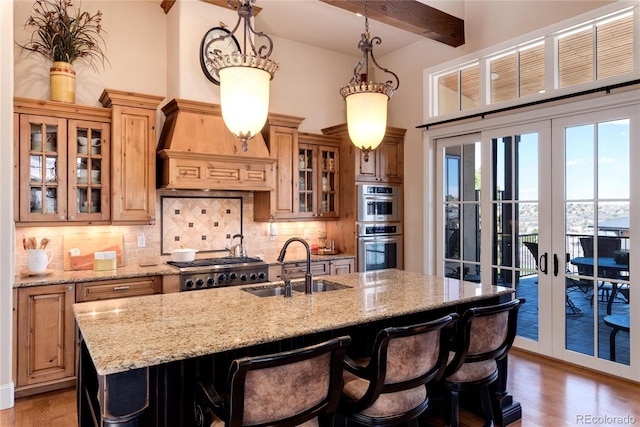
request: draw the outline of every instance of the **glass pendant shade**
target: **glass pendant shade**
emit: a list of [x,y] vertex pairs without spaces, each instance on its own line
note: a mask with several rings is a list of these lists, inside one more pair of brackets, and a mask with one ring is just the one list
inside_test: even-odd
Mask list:
[[219,71],[220,81],[220,97],[222,114],[225,124],[234,135],[244,140],[252,138],[261,131],[267,119],[269,104],[269,85],[272,75],[263,69],[240,66],[225,67]]
[[348,95],[346,98],[347,120],[347,124],[349,136],[353,144],[361,150],[373,150],[380,144],[384,137],[386,129],[388,96],[383,93],[365,92]]

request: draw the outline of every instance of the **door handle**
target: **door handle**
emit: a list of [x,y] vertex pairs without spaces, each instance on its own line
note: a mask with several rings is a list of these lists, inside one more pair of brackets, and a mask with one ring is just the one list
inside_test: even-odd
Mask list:
[[557,276],[558,274],[559,266],[559,262],[557,254],[554,254],[554,276]]
[[542,273],[547,274],[547,260],[548,254],[545,252],[544,254],[540,256],[539,265],[540,265],[539,269]]

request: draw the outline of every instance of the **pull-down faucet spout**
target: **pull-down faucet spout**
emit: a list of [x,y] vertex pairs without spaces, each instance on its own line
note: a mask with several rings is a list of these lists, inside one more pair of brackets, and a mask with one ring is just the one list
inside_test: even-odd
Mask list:
[[305,247],[306,251],[306,262],[305,285],[305,294],[312,294],[312,287],[313,277],[311,271],[311,250],[308,244],[304,239],[298,237],[294,237],[287,240],[284,244],[281,250],[278,258],[278,262],[282,263],[284,260],[286,252],[288,245],[295,241],[302,243]]

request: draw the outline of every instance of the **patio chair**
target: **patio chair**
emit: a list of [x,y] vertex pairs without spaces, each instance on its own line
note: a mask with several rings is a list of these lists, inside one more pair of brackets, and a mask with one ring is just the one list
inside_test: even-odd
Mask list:
[[[598,236],[597,241],[598,249],[597,258],[614,258],[614,251],[619,251],[621,248],[621,240],[619,237],[609,236]],[[585,257],[595,258],[594,255],[594,239],[593,235],[588,237],[581,237],[579,240]],[[607,302],[611,297],[612,286],[610,282],[602,281],[598,285],[598,293],[600,302]],[[588,275],[593,275],[593,270],[586,270],[582,271],[578,270],[579,274]],[[591,297],[591,304],[593,304],[593,294]]]

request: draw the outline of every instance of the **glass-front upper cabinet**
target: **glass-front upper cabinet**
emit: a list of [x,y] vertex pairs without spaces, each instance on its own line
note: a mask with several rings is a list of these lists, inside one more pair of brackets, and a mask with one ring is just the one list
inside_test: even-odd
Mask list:
[[298,164],[298,200],[299,204],[298,217],[303,218],[307,217],[321,219],[334,218],[338,216],[339,155],[339,141],[332,137],[313,134],[299,133]]
[[54,118],[37,116],[22,116],[20,127],[20,145],[19,149],[20,157],[20,219],[27,221],[65,221],[67,213],[65,200],[67,188],[66,182],[67,167],[66,120]]
[[74,159],[74,163],[69,165],[70,173],[70,195],[68,203],[71,215],[77,218],[84,218],[92,220],[109,220],[109,155],[109,145],[108,130],[102,124],[72,120],[69,122],[70,144],[71,148],[69,159]]
[[[16,114],[18,131],[16,148],[17,175],[16,200],[18,200],[16,223],[56,223],[74,221],[108,221],[110,217],[109,193],[109,141],[110,123],[89,121],[59,117],[60,113],[49,116],[33,114]],[[43,114],[48,112],[48,103],[44,103]]]

